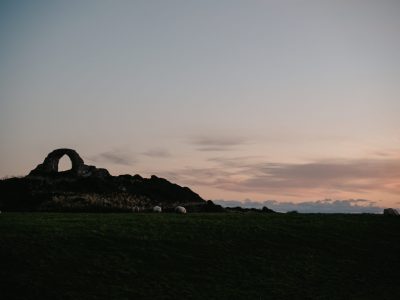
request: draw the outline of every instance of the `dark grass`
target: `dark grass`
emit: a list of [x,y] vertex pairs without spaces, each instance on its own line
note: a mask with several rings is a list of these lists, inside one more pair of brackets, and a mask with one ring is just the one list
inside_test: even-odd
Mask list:
[[9,299],[400,299],[400,218],[377,215],[294,215],[253,213],[243,214],[118,214],[2,213],[0,217],[0,258],[0,299]]

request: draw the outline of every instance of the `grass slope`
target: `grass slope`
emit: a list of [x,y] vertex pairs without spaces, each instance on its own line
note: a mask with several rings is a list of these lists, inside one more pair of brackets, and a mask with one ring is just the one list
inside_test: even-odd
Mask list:
[[186,215],[164,214],[82,214],[42,213],[2,213],[0,217],[0,257],[1,299],[274,299],[400,299],[400,218],[375,215],[292,215],[251,213],[245,214],[192,214]]

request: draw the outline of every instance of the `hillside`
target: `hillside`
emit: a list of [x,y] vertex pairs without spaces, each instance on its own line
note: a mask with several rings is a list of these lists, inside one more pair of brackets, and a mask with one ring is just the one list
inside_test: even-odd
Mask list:
[[[137,174],[133,176],[129,175],[111,176],[108,170],[85,164],[83,160],[76,151],[71,149],[61,148],[50,152],[41,164],[29,172],[27,176],[20,178],[11,178],[0,180],[0,210],[11,211],[74,211],[87,212],[112,211],[116,212],[141,211],[148,211],[155,205],[161,205],[165,211],[173,210],[177,205],[184,205],[189,212],[223,211],[221,207],[203,199],[187,187],[182,187],[167,180],[154,175],[149,178],[144,178]],[[65,155],[70,158],[72,165],[70,170],[58,172],[59,159]]]
[[150,178],[143,178],[138,175],[123,175],[121,176],[109,176],[105,178],[90,177],[74,178],[33,178],[29,177],[4,179],[0,181],[0,210],[7,211],[120,211],[130,211],[137,209],[144,211],[148,210],[155,205],[160,205],[167,211],[172,209],[178,205],[185,205],[192,211],[218,210],[220,207],[204,200],[200,196],[189,189],[170,182],[154,175]]

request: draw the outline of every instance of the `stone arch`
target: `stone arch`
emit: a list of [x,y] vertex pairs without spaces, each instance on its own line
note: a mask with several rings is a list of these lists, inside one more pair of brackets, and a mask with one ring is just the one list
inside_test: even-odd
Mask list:
[[83,160],[76,151],[72,149],[62,148],[61,149],[57,149],[48,154],[43,163],[43,171],[48,172],[54,173],[58,172],[58,167],[59,161],[64,155],[68,156],[71,161],[72,166],[71,171],[75,173],[79,172],[79,171],[82,167],[84,165],[84,161]]
[[[105,169],[101,168],[97,168],[94,166],[85,165],[83,160],[75,150],[66,148],[61,148],[53,151],[48,154],[43,163],[38,165],[35,169],[30,172],[28,176],[37,176],[41,177],[56,176],[61,176],[86,177],[90,176],[101,177],[106,177],[110,176],[109,172]],[[59,161],[64,155],[68,156],[71,161],[72,167],[71,169],[63,172],[58,172],[58,167]]]

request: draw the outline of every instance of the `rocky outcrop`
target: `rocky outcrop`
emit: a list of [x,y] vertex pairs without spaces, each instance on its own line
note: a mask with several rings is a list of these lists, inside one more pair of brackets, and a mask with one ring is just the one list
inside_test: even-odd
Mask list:
[[[154,175],[149,178],[144,178],[139,175],[129,175],[111,176],[107,170],[93,166],[86,165],[83,160],[75,150],[69,149],[57,149],[48,154],[44,161],[40,164],[25,177],[0,180],[0,210],[30,211],[147,211],[156,205],[161,206],[163,211],[173,211],[176,206],[183,205],[189,212],[222,211],[221,207],[213,204],[211,201],[207,202],[187,187],[182,187],[167,180]],[[58,165],[60,158],[66,154],[71,160],[72,164],[71,170],[58,173]]]
[[265,206],[260,209],[256,208],[245,208],[237,206],[238,207],[226,207],[225,210],[229,212],[248,213],[276,213],[275,211],[266,207]]
[[384,209],[383,214],[386,215],[395,216],[399,216],[399,212],[395,209],[391,208],[386,208],[388,209]]

